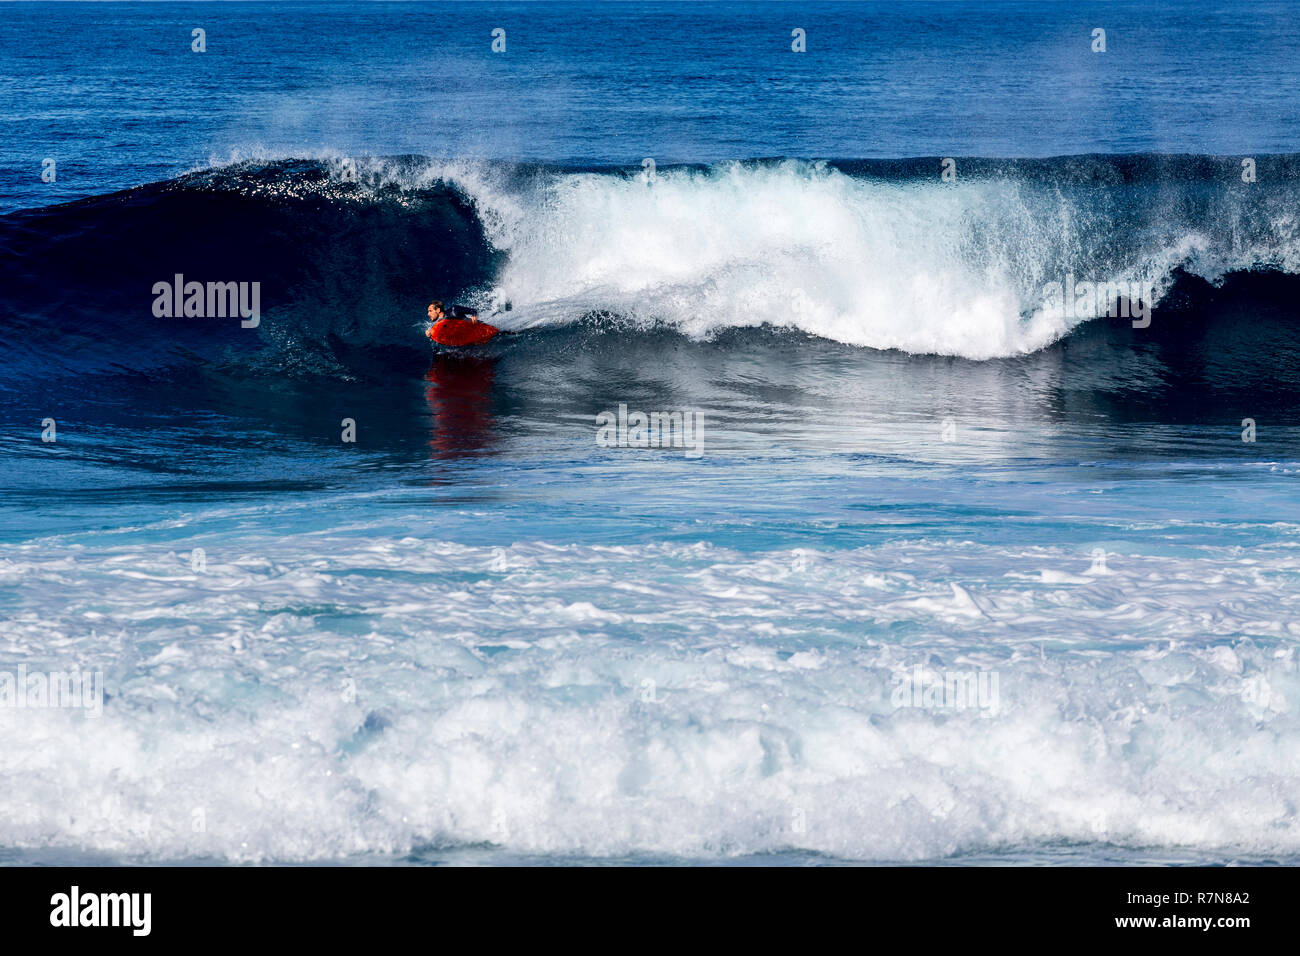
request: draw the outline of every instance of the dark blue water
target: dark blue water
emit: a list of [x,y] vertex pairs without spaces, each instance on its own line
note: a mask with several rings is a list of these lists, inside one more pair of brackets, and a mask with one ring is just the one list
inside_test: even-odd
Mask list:
[[[1148,3],[428,3],[118,4],[110,8],[61,3],[8,5],[0,22],[0,96],[4,100],[1,203],[35,205],[155,181],[230,156],[317,151],[572,163],[709,162],[757,157],[1039,156],[1142,152],[1235,155],[1288,152],[1297,149],[1300,35],[1293,3],[1184,3],[1154,13]],[[59,161],[59,183],[42,189],[39,163],[47,156]],[[207,53],[190,52],[192,29],[207,30]],[[807,52],[791,52],[792,29],[806,30]],[[494,28],[506,29],[506,53],[491,52]],[[1106,29],[1106,53],[1092,53],[1094,28]]]
[[[988,3],[28,4],[0,8],[0,812],[0,860],[726,861],[1294,862],[1297,852],[1300,554],[1300,118],[1300,31],[1292,4]],[[432,297],[469,304],[512,334],[471,352],[430,352],[423,313]],[[101,709],[12,705],[3,673],[102,673]],[[160,313],[157,286],[175,278],[257,287],[257,315]],[[598,422],[623,410],[698,421],[693,447],[608,446]],[[975,698],[923,693],[972,677]]]

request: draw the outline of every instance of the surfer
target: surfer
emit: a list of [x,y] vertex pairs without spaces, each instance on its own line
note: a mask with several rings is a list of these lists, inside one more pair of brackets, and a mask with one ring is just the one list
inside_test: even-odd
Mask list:
[[434,344],[446,347],[460,347],[484,344],[502,331],[495,326],[480,320],[475,310],[461,306],[445,307],[440,300],[434,300],[429,304],[427,313],[431,323],[425,334]]
[[476,312],[463,306],[455,305],[446,308],[441,300],[433,300],[428,307],[427,314],[430,321],[435,322],[445,318],[464,320],[476,323],[480,321]]

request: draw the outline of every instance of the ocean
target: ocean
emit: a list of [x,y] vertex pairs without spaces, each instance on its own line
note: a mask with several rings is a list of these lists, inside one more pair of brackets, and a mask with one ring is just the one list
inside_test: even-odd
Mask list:
[[[1300,72],[1300,22],[1291,3],[990,2],[5,3],[0,11],[0,863],[1054,864],[1300,863]],[[465,304],[510,333],[469,351],[433,350],[423,336],[433,298]]]

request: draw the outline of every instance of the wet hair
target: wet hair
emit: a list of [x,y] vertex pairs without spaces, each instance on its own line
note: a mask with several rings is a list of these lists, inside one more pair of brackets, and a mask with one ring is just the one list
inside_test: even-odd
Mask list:
[[430,307],[435,307],[438,311],[446,312],[442,300],[433,300],[429,303]]

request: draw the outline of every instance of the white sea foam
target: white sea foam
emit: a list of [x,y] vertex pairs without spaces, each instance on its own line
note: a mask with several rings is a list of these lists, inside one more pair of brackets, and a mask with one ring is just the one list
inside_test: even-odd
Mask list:
[[[734,326],[770,325],[797,329],[849,344],[981,359],[1035,351],[1058,339],[1083,320],[1044,306],[1044,287],[1073,278],[1149,287],[1160,301],[1177,266],[1217,281],[1226,271],[1266,264],[1296,272],[1300,265],[1294,213],[1284,211],[1263,226],[1243,221],[1214,239],[1199,224],[1167,220],[1170,210],[1133,208],[1127,215],[1104,214],[1041,184],[1004,180],[896,182],[856,178],[825,165],[793,162],[659,171],[652,185],[636,177],[592,173],[552,177],[524,201],[512,196],[509,216],[495,216],[492,237],[510,256],[492,297],[512,304],[526,324],[561,323],[590,310],[673,324],[689,335],[704,336]],[[481,208],[492,209],[502,200],[476,176],[467,181]]]
[[[705,544],[569,545],[536,542],[477,549],[429,537],[388,538],[345,526],[329,531],[221,539],[199,526],[190,539],[161,528],[132,531],[130,539],[166,534],[173,552],[104,539],[91,546],[54,539],[3,549],[0,584],[28,597],[7,616],[0,639],[0,662],[102,668],[109,693],[100,720],[54,710],[0,710],[0,847],[73,847],[130,857],[301,860],[487,841],[521,853],[711,857],[799,848],[855,859],[913,860],[1062,841],[1296,856],[1299,852],[1300,680],[1295,548],[1263,545],[1245,562],[1234,549],[1205,549],[1198,559],[1111,553],[1106,576],[1089,576],[1087,553],[918,540],[850,550],[739,552]],[[930,680],[949,672],[998,674],[998,709],[893,706],[891,691],[922,667]],[[190,548],[206,548],[206,572],[191,570]]]

